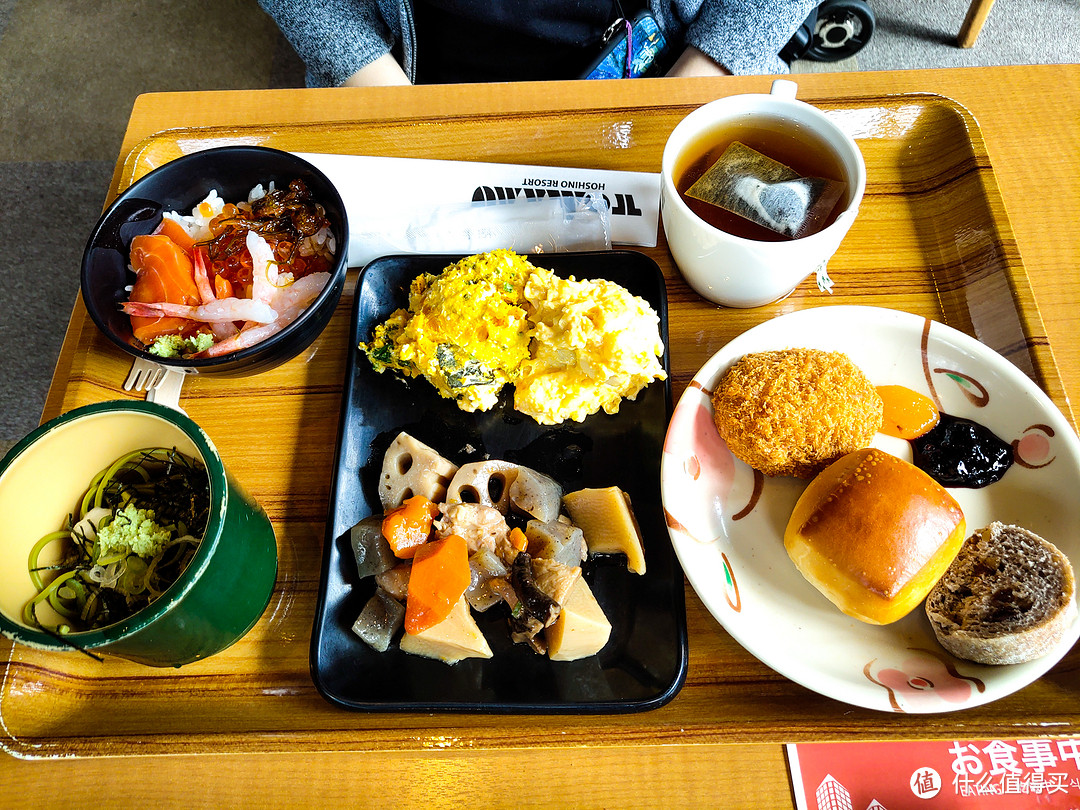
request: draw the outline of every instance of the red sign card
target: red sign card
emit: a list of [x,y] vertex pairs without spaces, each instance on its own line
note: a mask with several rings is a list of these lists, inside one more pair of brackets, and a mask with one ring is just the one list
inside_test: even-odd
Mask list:
[[1017,808],[1080,808],[1080,738],[1041,738],[1014,740],[953,740],[896,742],[789,744],[787,751],[797,809],[802,810],[903,810],[925,807],[929,810],[1013,810]]

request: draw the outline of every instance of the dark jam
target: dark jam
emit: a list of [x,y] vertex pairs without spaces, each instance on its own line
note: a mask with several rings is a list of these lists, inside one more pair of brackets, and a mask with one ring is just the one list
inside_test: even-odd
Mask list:
[[1011,445],[1000,439],[986,427],[970,420],[942,413],[938,424],[920,437],[911,440],[914,464],[945,487],[981,488],[1000,480],[1013,462],[1013,451]]

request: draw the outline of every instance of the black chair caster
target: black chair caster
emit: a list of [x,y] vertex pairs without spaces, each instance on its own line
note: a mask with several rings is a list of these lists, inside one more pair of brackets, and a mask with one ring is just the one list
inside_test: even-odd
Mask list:
[[839,61],[853,56],[864,47],[872,35],[875,25],[875,18],[873,12],[865,0],[825,0],[808,17],[781,52],[779,57],[789,63],[797,59],[827,62]]

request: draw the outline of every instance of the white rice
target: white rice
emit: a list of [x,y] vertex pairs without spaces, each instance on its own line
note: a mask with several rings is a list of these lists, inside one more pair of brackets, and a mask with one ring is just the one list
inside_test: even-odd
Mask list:
[[197,242],[209,240],[212,236],[209,226],[212,219],[220,214],[223,210],[225,202],[219,195],[216,189],[212,189],[206,197],[192,209],[191,214],[186,216],[174,211],[164,212],[163,217],[174,220]]

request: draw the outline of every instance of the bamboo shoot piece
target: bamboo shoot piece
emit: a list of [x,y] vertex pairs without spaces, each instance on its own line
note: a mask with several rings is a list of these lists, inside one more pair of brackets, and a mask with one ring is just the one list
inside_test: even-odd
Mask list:
[[401,650],[408,653],[436,659],[452,664],[467,658],[491,658],[493,654],[480,629],[473,618],[467,601],[463,595],[454,606],[449,616],[441,622],[415,635],[407,633],[402,636],[400,643]]
[[609,639],[612,627],[585,580],[579,577],[575,582],[556,622],[545,631],[549,657],[556,661],[570,661],[597,654],[603,649]]
[[629,496],[616,485],[606,488],[578,490],[564,495],[563,502],[574,524],[582,530],[590,554],[607,553],[621,553],[626,555],[629,571],[642,575],[647,571],[641,534],[631,506]]

